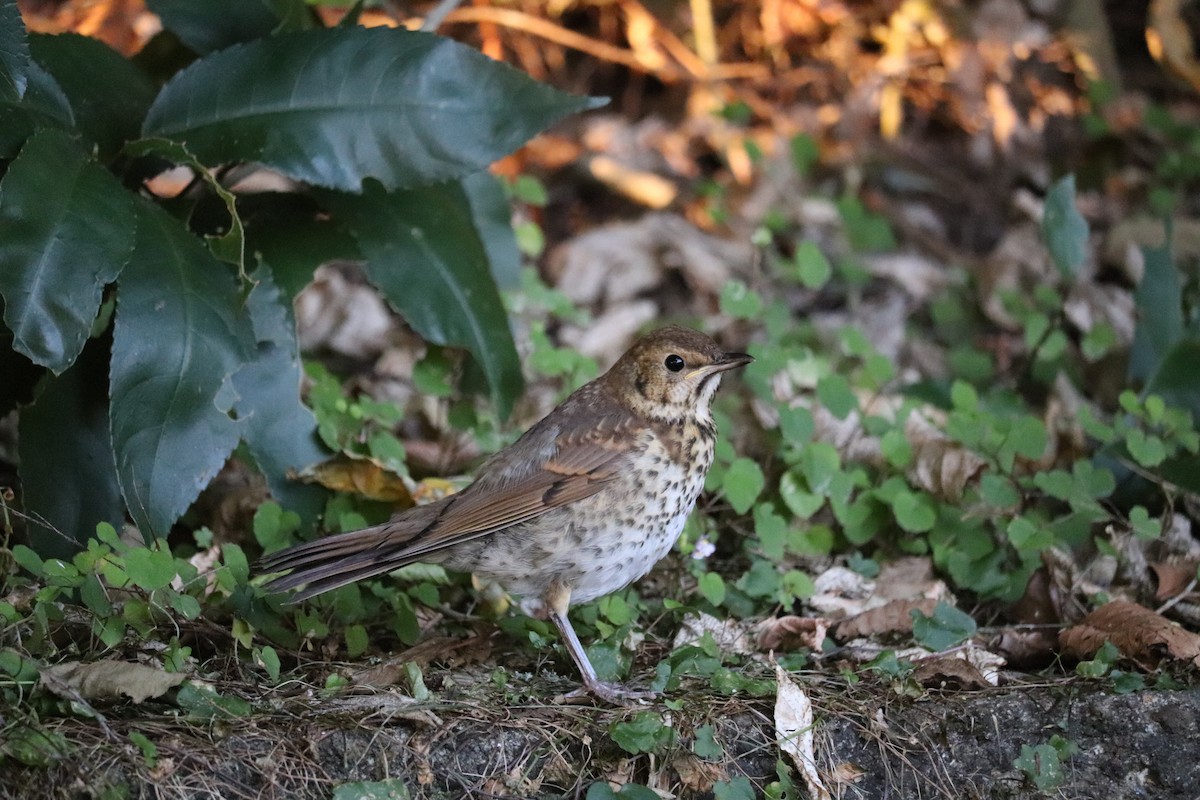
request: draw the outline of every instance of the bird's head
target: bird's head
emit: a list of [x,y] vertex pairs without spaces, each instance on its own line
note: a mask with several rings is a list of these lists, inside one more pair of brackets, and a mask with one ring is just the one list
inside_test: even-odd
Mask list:
[[678,326],[668,326],[649,333],[637,341],[606,374],[605,378],[633,410],[661,420],[674,421],[692,412],[708,419],[710,404],[723,372],[749,364],[754,359],[745,353],[725,352],[709,337],[697,331]]

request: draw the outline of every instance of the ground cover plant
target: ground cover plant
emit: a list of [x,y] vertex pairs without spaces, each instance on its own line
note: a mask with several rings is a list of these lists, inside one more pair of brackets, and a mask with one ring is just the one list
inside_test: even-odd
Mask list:
[[[1200,342],[1195,204],[1195,96],[1140,49],[1084,50],[1070,35],[1083,22],[1020,5],[1016,23],[910,3],[762,4],[719,4],[707,27],[700,3],[650,13],[641,3],[459,7],[435,34],[362,26],[398,20],[386,9],[293,3],[158,3],[103,3],[88,23],[79,7],[0,4],[0,412],[0,520],[5,536],[0,656],[1,759],[14,769],[4,791],[87,779],[95,794],[136,797],[148,781],[175,792],[454,796],[719,797],[898,796],[1053,796],[1143,766],[1160,796],[1189,796],[1191,776],[1164,766],[1132,733],[1114,744],[1079,723],[1109,714],[1083,693],[1190,710],[1199,646]],[[697,326],[758,359],[718,397],[719,447],[702,502],[674,553],[641,583],[572,612],[599,676],[664,692],[645,708],[597,708],[548,702],[573,687],[571,666],[548,623],[522,615],[496,590],[422,564],[294,606],[262,592],[253,559],[318,534],[354,529],[463,485],[476,465],[613,359],[638,331],[665,319]],[[935,738],[901,715],[945,704],[950,721],[1006,698],[996,686],[1060,687],[1073,713],[1011,712],[1002,759],[952,781]],[[486,173],[484,168],[602,93],[618,108],[573,118]],[[1170,44],[1183,22],[1167,14],[1149,21],[1167,44],[1157,57],[1186,77],[1187,55]],[[937,736],[963,745],[972,734],[949,721]],[[138,40],[137,20],[161,22],[162,32]],[[1124,42],[1120,12],[1111,12],[1109,40]]]

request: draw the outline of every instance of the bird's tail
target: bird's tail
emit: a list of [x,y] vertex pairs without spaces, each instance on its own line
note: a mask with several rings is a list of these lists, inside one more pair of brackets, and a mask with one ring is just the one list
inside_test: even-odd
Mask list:
[[263,587],[270,592],[281,592],[304,587],[292,597],[297,602],[356,581],[389,572],[416,560],[420,554],[413,554],[408,546],[411,537],[403,536],[393,521],[373,527],[318,539],[264,556],[256,565],[261,573],[273,573],[291,570],[290,574],[272,579]]

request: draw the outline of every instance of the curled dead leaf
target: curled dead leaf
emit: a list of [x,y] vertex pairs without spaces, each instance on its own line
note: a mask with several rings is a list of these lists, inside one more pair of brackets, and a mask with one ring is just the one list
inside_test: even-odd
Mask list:
[[962,659],[946,656],[937,656],[919,663],[914,671],[912,676],[915,681],[926,688],[945,690],[976,690],[989,687],[990,685],[975,666]]
[[805,648],[820,652],[827,633],[829,621],[819,617],[804,617],[789,615],[783,617],[768,619],[758,624],[755,629],[756,645],[760,651],[789,651]]
[[1167,600],[1185,592],[1193,583],[1197,576],[1197,563],[1164,563],[1160,562],[1150,564],[1157,587],[1154,598],[1159,601]]
[[694,792],[711,792],[713,786],[717,781],[728,780],[728,773],[724,766],[719,763],[706,761],[689,752],[681,752],[671,760],[670,765],[678,775],[683,786]]
[[1156,612],[1126,600],[1115,600],[1089,613],[1079,624],[1060,632],[1059,641],[1064,656],[1082,660],[1092,658],[1105,642],[1110,642],[1120,650],[1122,654],[1145,669],[1152,669],[1164,661],[1186,661],[1200,668],[1200,635],[1185,630]]

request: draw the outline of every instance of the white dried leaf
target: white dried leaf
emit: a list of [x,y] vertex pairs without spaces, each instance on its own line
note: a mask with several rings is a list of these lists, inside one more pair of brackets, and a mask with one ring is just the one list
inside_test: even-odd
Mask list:
[[814,738],[814,718],[811,701],[803,690],[793,682],[783,668],[776,664],[777,692],[774,714],[776,737],[780,750],[789,757],[801,776],[808,790],[808,795],[815,800],[829,800],[831,796],[825,787],[816,766]]

